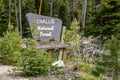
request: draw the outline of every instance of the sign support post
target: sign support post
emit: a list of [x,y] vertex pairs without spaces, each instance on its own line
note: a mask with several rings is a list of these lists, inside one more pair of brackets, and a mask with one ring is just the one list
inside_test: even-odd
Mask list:
[[42,5],[42,0],[40,0],[40,4],[39,11],[39,15],[41,15]]
[[[64,43],[64,40],[63,40],[66,28],[64,25],[62,32],[61,41],[59,42]],[[59,58],[57,59],[62,60],[63,55],[64,51],[64,49],[60,49],[59,52]]]

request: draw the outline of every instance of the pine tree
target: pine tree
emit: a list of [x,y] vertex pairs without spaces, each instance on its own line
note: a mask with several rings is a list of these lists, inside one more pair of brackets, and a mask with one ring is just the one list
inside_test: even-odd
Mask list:
[[68,27],[66,28],[69,28],[70,24],[70,12],[69,1],[67,0],[53,0],[53,17],[59,18],[63,21],[63,25]]
[[[93,7],[96,9],[92,11],[94,12],[92,13],[94,17],[93,18],[90,22],[92,23],[90,24],[91,26],[88,25],[87,29],[88,28],[85,32],[85,35],[87,32],[87,35],[90,35],[88,34],[98,36],[100,35],[110,38],[111,35],[119,34],[116,32],[118,32],[116,28],[117,28],[117,24],[119,24],[120,22],[120,7],[119,9],[120,5],[120,0],[99,0],[101,1],[94,0],[96,1],[95,5],[97,5]],[[89,33],[88,31],[89,29]],[[90,27],[92,28],[89,28]]]
[[101,8],[99,13],[98,11],[98,15],[96,17],[96,25],[100,25],[102,33],[102,34],[110,37],[112,35],[116,34],[116,29],[115,31],[116,27],[116,24],[120,23],[120,8],[119,10],[120,5],[120,1],[118,0],[105,0],[107,1],[102,0],[101,3]]
[[67,26],[67,29],[70,25],[70,16],[69,12],[70,12],[69,8],[69,4],[67,0],[65,1],[63,0],[61,3],[60,7],[59,8],[59,12],[58,16],[61,20],[62,19],[64,27],[65,26]]
[[80,31],[79,21],[78,23],[77,19],[74,19],[72,23],[71,24],[70,29],[66,31],[65,38],[64,37],[65,42],[71,42],[72,44],[72,46],[76,46],[76,44],[79,45],[81,43],[79,29]]
[[5,32],[8,24],[8,13],[9,9],[8,11],[8,6],[5,5],[8,5],[8,1],[0,0],[0,36],[3,36],[3,32]]
[[120,75],[120,43],[118,39],[113,37],[113,39],[109,41],[109,43],[107,47],[110,51],[110,53],[106,53],[102,54],[102,55],[98,62],[97,61],[96,69],[92,72],[96,75],[99,76],[100,74],[108,76],[113,77],[114,80],[120,80],[118,78],[120,77],[119,73]]
[[[27,21],[25,15],[28,13],[33,13],[38,14],[37,10],[40,8],[36,8],[35,1],[31,0],[23,0],[22,3],[22,19],[23,33],[24,38],[25,37],[29,37],[29,35],[28,28],[29,28],[27,24]],[[38,1],[38,3],[39,3],[39,2]]]

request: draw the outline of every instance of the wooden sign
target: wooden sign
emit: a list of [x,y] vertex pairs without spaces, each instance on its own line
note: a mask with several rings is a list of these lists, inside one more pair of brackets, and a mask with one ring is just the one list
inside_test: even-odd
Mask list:
[[30,31],[32,31],[32,35],[33,39],[38,40],[52,40],[50,39],[56,40],[60,40],[61,33],[62,27],[62,21],[60,19],[56,18],[49,17],[35,14],[31,13],[27,13],[29,14],[26,14],[26,17],[29,25],[32,30]]

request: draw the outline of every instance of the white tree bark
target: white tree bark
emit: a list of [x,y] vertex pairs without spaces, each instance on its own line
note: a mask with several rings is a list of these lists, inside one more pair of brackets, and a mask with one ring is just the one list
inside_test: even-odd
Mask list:
[[19,0],[19,25],[20,29],[19,27],[20,31],[20,35],[22,36],[22,17],[21,13],[22,15],[21,10],[21,0]]
[[87,4],[87,0],[83,0],[83,2],[82,6],[83,4],[82,9],[82,28],[85,28],[86,16],[86,10]]
[[9,25],[11,22],[11,0],[9,0]]
[[18,9],[17,5],[17,1],[15,0],[14,1],[15,8],[16,20],[16,25],[18,28],[19,31],[19,22],[18,17],[18,13],[17,9]]

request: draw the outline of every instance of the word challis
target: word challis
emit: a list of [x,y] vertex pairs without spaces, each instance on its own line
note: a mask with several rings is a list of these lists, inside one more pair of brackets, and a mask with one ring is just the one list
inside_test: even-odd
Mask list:
[[54,24],[55,23],[54,19],[49,20],[47,19],[37,19],[36,22],[38,24]]

